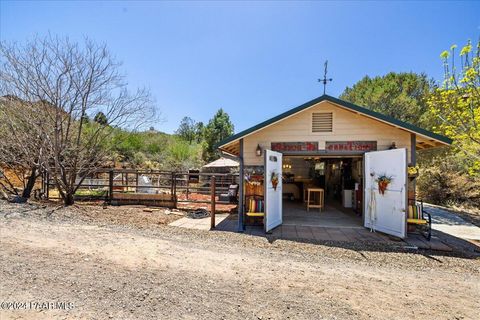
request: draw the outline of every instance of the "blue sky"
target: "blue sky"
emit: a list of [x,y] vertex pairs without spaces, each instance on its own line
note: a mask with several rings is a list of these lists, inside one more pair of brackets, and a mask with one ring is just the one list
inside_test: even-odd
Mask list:
[[144,86],[150,88],[165,121],[155,124],[156,129],[167,132],[173,132],[184,115],[206,123],[220,106],[229,113],[237,132],[307,101],[322,94],[322,86],[317,81],[323,74],[323,62],[329,59],[329,74],[334,80],[327,88],[327,94],[339,96],[346,86],[351,86],[365,75],[373,76],[402,71],[424,72],[436,79],[441,79],[442,66],[438,55],[452,44],[463,45],[467,39],[477,40],[480,34],[480,2],[275,2],[271,1],[259,2],[72,2],[17,2],[1,0],[0,5],[0,40],[23,41],[35,35],[56,34],[80,40],[85,36],[100,42],[106,42],[110,49],[122,63],[131,87]]

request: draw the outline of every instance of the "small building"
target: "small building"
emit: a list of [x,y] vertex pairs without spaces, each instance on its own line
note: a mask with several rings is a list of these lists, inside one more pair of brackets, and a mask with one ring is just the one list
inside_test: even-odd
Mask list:
[[[406,213],[409,199],[415,198],[415,181],[407,176],[407,166],[416,166],[416,154],[418,150],[450,145],[452,141],[448,138],[365,108],[327,95],[317,98],[227,138],[218,144],[218,149],[224,154],[235,157],[239,160],[240,187],[239,212],[239,231],[244,230],[246,219],[257,216],[264,217],[265,232],[269,231],[283,223],[313,225],[327,224],[353,226],[364,226],[403,238],[406,237],[407,223]],[[312,201],[309,197],[315,198],[320,210],[310,210]],[[389,180],[385,190],[379,181],[384,179]]]
[[223,157],[220,158],[209,163],[203,166],[201,172],[204,173],[232,173],[232,171],[237,171],[238,173],[239,162],[235,160]]
[[[239,162],[235,160],[224,157],[222,157],[203,166],[201,170],[200,182],[202,182],[209,187],[212,175],[209,174],[216,174],[216,184],[217,188],[228,188],[232,184],[237,184],[237,177],[239,170]],[[222,174],[224,175],[217,175]]]

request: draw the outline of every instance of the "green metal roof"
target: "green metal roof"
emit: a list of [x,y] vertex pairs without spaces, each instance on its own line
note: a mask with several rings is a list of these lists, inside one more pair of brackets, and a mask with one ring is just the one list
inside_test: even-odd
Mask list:
[[405,129],[431,138],[447,144],[453,143],[451,139],[416,126],[377,112],[328,95],[323,95],[319,97],[269,119],[229,137],[218,143],[215,147],[218,148],[236,140],[240,139],[245,136],[292,115],[309,108],[323,101],[329,101],[343,107],[366,115]]

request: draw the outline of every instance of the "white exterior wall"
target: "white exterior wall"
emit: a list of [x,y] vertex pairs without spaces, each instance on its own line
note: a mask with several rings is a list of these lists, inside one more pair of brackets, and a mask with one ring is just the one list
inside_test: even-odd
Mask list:
[[[344,109],[327,101],[324,101],[312,107],[288,118],[282,120],[244,138],[244,165],[263,165],[263,157],[257,157],[255,153],[258,143],[263,150],[271,148],[271,142],[293,142],[316,141],[319,143],[319,150],[325,150],[325,141],[377,141],[377,150],[386,150],[391,146],[392,142],[396,143],[397,148],[406,148],[410,158],[411,134],[406,131],[367,117]],[[312,133],[312,112],[333,112],[333,132],[329,133]]]

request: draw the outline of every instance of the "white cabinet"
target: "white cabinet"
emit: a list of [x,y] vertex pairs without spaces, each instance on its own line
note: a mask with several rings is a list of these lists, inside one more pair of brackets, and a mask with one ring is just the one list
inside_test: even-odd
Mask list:
[[348,208],[352,208],[353,196],[353,190],[344,190],[343,192],[342,199],[343,207]]

